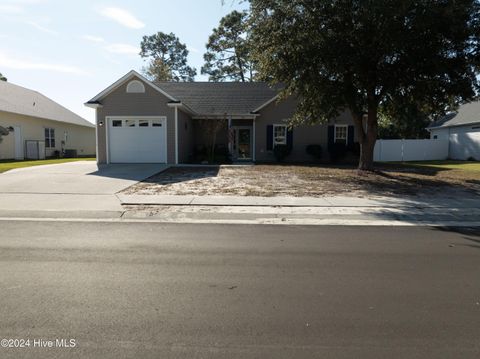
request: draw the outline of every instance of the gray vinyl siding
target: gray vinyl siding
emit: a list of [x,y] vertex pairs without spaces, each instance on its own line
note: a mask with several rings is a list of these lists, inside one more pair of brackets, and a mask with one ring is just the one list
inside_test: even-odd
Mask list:
[[[102,107],[97,109],[97,132],[98,150],[97,159],[98,163],[106,163],[107,158],[106,153],[107,146],[106,141],[107,116],[167,116],[167,163],[175,163],[175,120],[174,113],[175,109],[167,106],[169,99],[163,95],[146,83],[144,83],[145,89],[145,93],[126,93],[126,87],[129,82],[135,79],[143,82],[140,78],[134,77],[110,93],[104,98],[100,100]],[[98,127],[99,121],[103,121],[104,125]]]
[[[256,140],[255,144],[256,150],[256,161],[261,162],[266,162],[275,161],[273,151],[267,151],[267,125],[282,124],[293,116],[296,106],[296,102],[294,98],[289,98],[280,102],[274,101],[260,111],[260,116],[256,118],[255,124]],[[328,124],[342,124],[353,125],[353,121],[350,115],[346,111],[334,120],[327,124],[309,125],[302,125],[293,128],[293,138],[292,151],[286,160],[293,162],[301,162],[310,161],[311,157],[306,152],[306,146],[312,144],[317,144],[321,145],[326,157],[327,156],[328,136]],[[357,142],[357,135],[355,130],[354,139]]]

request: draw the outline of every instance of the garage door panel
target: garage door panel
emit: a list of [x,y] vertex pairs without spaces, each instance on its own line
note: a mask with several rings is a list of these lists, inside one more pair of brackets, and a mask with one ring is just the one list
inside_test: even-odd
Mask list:
[[[120,124],[118,118],[112,118],[109,122],[109,151],[111,163],[166,163],[166,118],[149,119],[138,117],[140,118],[130,118],[126,119]],[[148,120],[148,126],[139,126],[141,123],[145,125]]]

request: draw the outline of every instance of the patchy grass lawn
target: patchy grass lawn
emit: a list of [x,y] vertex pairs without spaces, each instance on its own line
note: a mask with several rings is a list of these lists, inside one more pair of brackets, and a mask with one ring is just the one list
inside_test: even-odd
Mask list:
[[93,158],[61,158],[59,159],[37,160],[32,161],[26,160],[17,161],[19,160],[0,160],[0,173],[5,172],[12,169],[27,167],[42,165],[52,164],[56,164],[69,162],[84,161],[93,161],[97,159]]
[[452,194],[463,192],[480,193],[480,174],[474,171],[405,165],[383,164],[379,168],[380,172],[359,176],[353,166],[336,166],[266,165],[244,166],[196,167],[174,167],[147,179],[125,190],[124,194],[203,195],[277,196],[307,196],[316,197],[342,195],[366,196],[371,195],[409,195],[448,192]]
[[411,167],[430,167],[435,168],[457,170],[472,171],[476,171],[480,172],[480,161],[420,161],[416,162],[406,162],[401,164]]

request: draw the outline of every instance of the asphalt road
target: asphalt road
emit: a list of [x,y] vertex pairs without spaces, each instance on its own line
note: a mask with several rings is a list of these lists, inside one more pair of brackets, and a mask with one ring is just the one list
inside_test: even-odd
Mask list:
[[[0,222],[0,338],[31,339],[30,348],[0,348],[0,358],[333,358],[480,358],[480,230],[466,229],[459,230],[411,227],[326,227],[137,224],[128,223]],[[46,340],[75,339],[75,348],[39,348]]]

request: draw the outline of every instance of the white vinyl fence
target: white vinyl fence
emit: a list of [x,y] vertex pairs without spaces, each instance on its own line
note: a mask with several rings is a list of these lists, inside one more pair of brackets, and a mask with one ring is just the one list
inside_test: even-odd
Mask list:
[[449,140],[437,139],[422,139],[418,140],[377,140],[374,151],[374,161],[381,161],[385,162],[394,161],[411,161],[434,160],[444,160],[448,158],[449,144]]

